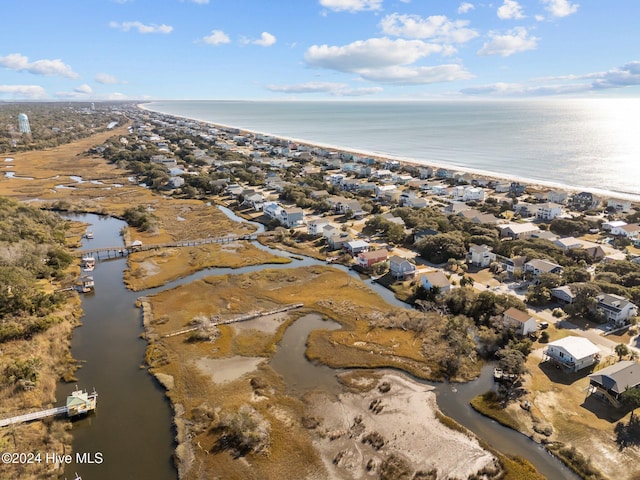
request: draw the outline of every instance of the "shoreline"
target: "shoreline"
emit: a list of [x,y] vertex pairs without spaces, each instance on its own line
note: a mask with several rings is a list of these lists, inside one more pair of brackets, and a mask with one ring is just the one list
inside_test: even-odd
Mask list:
[[589,192],[600,197],[635,202],[640,202],[640,194],[613,191],[589,187],[584,187],[565,184],[558,182],[538,180],[516,175],[502,173],[428,160],[423,160],[391,154],[360,149],[356,149],[318,142],[299,138],[280,135],[225,124],[188,116],[166,113],[148,108],[147,103],[135,104],[139,109],[171,117],[205,123],[215,128],[239,130],[240,134],[247,133],[267,136],[308,146],[349,153],[356,155],[373,158],[377,161],[391,160],[415,167],[431,167],[435,169],[441,168],[485,177],[491,180],[504,180],[517,182],[542,189],[554,189],[566,191],[570,193]]

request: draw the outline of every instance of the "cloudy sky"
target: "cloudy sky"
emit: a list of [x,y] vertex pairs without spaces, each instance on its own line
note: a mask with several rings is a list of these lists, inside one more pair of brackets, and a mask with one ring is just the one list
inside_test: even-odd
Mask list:
[[402,99],[625,95],[640,96],[640,0],[497,0],[492,2],[437,0],[22,0],[3,2],[0,35],[0,100],[24,99],[79,100],[124,99]]

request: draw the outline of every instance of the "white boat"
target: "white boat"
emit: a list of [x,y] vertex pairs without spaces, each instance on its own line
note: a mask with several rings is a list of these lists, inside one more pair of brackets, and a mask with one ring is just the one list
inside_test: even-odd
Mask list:
[[87,239],[93,239],[94,237],[93,232],[89,230],[88,229],[85,233],[84,237]]
[[82,257],[81,262],[81,267],[84,271],[89,272],[94,270],[95,266],[95,258],[90,255],[86,255]]

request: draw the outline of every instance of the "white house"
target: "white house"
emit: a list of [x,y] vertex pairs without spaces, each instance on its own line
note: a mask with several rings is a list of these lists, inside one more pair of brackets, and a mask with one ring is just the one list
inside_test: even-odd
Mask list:
[[634,304],[623,297],[618,295],[602,293],[596,296],[597,304],[596,308],[606,315],[608,321],[612,322],[619,326],[621,326],[628,323],[628,319],[638,314],[638,310],[635,304]]
[[503,323],[508,326],[515,328],[517,334],[524,336],[528,335],[530,333],[537,331],[538,328],[536,320],[529,314],[514,307],[511,307],[503,313]]
[[612,221],[602,222],[602,229],[606,231],[609,231],[613,233],[613,229],[617,229],[625,225],[627,225],[627,222],[619,220],[616,220]]
[[484,201],[485,197],[485,192],[483,189],[475,187],[467,187],[464,191],[462,198],[462,200],[466,202],[471,201]]
[[309,234],[315,236],[322,235],[324,227],[332,224],[328,220],[322,219],[315,219],[307,222],[307,230]]
[[600,352],[599,348],[586,338],[575,336],[568,336],[549,343],[547,347],[544,351],[545,359],[549,360],[559,365],[569,372],[576,372],[582,369],[590,366],[598,362],[600,358]]
[[537,205],[538,209],[535,217],[546,220],[551,220],[563,214],[563,209],[562,205],[550,202],[546,203],[540,204]]
[[607,207],[609,207],[621,212],[628,213],[631,209],[631,203],[632,202],[623,200],[615,199],[609,199],[607,203]]
[[280,213],[282,209],[276,202],[268,202],[263,204],[263,214],[269,218],[276,218],[276,219],[280,218]]
[[285,208],[281,209],[280,214],[279,221],[284,225],[289,228],[295,227],[304,224],[304,213],[302,209],[297,207],[293,207],[291,208]]
[[496,254],[492,252],[492,247],[488,246],[484,244],[480,245],[471,244],[467,256],[467,262],[472,264],[483,268],[489,266],[492,262],[496,260]]

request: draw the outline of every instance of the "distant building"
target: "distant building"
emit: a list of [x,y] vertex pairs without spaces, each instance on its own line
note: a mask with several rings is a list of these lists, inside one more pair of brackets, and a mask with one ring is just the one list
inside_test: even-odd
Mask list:
[[18,121],[19,131],[23,134],[31,134],[31,131],[29,121],[27,115],[21,112],[18,116]]

